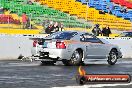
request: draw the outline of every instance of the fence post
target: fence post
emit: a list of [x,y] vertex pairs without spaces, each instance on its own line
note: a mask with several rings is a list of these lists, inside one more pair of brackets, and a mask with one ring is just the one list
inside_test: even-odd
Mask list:
[[9,28],[10,24],[10,21],[9,16],[11,15],[8,15],[8,29],[11,29]]
[[30,25],[30,29],[32,29],[31,20],[32,22],[31,18],[32,20],[32,13],[30,13],[30,20],[29,18]]
[[[89,0],[85,0],[87,4],[86,11],[86,22],[87,24],[88,18],[87,20],[88,16],[88,12],[87,9],[88,11],[88,6]],[[86,33],[87,26],[86,24],[85,26],[84,30]]]

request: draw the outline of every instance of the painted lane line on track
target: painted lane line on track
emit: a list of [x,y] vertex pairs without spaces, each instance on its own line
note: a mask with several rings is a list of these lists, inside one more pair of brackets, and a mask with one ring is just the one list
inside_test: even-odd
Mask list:
[[131,83],[125,84],[97,84],[95,85],[96,84],[92,85],[87,84],[89,85],[79,86],[72,86],[60,87],[51,87],[54,88],[92,88],[97,87],[95,88],[100,87],[109,87],[122,86],[127,86],[132,85],[132,81]]
[[[94,61],[90,61],[88,62],[84,62],[87,64],[107,64],[107,62],[105,61],[96,61],[92,62]],[[119,62],[118,60],[116,64],[125,64],[132,63],[132,61],[126,61],[122,60],[124,61],[119,60]]]
[[7,63],[9,64],[4,64],[0,65],[0,67],[8,67],[21,66],[40,66],[40,63]]

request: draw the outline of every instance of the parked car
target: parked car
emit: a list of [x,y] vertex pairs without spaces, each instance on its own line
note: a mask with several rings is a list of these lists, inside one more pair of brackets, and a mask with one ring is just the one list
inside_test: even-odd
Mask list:
[[128,32],[124,32],[117,36],[118,37],[131,37],[132,39],[132,32],[130,31]]
[[107,64],[113,65],[118,61],[116,60],[122,57],[122,54],[118,46],[110,44],[104,40],[101,40],[95,36],[86,32],[69,31],[65,31],[63,32],[57,32],[50,35],[42,39],[38,39],[34,40],[33,44],[32,53],[32,58],[36,59],[34,60],[39,60],[44,64],[52,64],[58,61],[62,61],[64,65],[79,65],[85,61],[87,59],[99,59],[97,60],[105,59],[109,63]]

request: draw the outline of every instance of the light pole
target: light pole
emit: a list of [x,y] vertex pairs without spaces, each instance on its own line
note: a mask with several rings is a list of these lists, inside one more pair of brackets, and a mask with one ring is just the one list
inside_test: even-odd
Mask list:
[[[132,28],[132,16],[130,17],[131,27]],[[132,30],[132,29],[131,30]]]
[[68,18],[68,22],[69,24],[68,25],[70,29],[70,14],[66,16],[68,16],[67,20]]
[[[89,5],[88,7],[89,0],[85,0],[87,4],[86,11],[86,23],[87,23],[88,11],[87,12]],[[87,27],[87,26],[86,24],[84,31],[86,31]]]

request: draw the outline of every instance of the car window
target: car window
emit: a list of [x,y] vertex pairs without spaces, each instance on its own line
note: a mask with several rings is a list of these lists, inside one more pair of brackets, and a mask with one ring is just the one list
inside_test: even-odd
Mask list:
[[45,39],[62,39],[69,40],[75,36],[76,34],[77,36],[77,32],[58,32],[54,33],[46,37]]
[[80,41],[85,42],[98,43],[103,43],[100,39],[91,35],[87,34],[82,34],[80,37]]
[[85,41],[89,42],[94,43],[103,43],[100,39],[96,38],[89,38]]
[[85,42],[86,42],[86,39],[89,38],[94,38],[88,34],[85,33],[85,34],[80,35],[80,41]]

